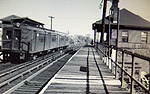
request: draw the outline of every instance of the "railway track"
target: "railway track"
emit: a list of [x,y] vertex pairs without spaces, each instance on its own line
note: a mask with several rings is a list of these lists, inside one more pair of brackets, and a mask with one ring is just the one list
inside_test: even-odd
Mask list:
[[[13,66],[8,67],[10,66],[8,65],[6,66],[8,66],[5,70],[1,70],[0,73],[0,78],[2,78],[2,77],[12,73],[20,69],[22,69],[26,67],[30,66],[36,63],[41,60],[43,60],[43,57],[44,56],[37,58],[37,59],[26,62],[25,62],[21,64],[17,64]],[[45,56],[44,55],[45,60],[49,55],[51,58],[55,58],[50,55],[56,56],[54,55],[56,54],[60,54],[61,56],[60,52],[54,52],[56,53],[49,54]],[[11,64],[10,63],[10,65],[11,65]]]
[[[78,49],[78,47],[74,50],[68,53],[63,52],[59,53],[60,52],[56,53],[42,57],[42,60],[36,60],[25,65],[18,67],[15,68],[0,75],[0,93],[7,94],[11,94],[9,93],[16,94],[34,94],[39,91],[44,84],[53,77],[53,76],[67,61],[73,54]],[[28,90],[30,89],[28,88],[34,88],[32,89]]]

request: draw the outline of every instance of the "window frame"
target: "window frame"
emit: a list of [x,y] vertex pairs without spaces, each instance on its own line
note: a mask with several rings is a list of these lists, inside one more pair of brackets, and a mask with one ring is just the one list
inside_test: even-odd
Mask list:
[[[147,43],[148,37],[148,32],[141,32],[141,43]],[[143,36],[142,38],[142,33],[145,34],[147,35],[143,35]]]
[[50,42],[56,42],[57,40],[57,35],[51,35],[51,36],[52,41]]
[[[129,40],[129,31],[127,30],[123,30],[122,33],[122,42],[128,42]],[[124,32],[124,36],[123,34]],[[128,34],[125,34],[126,33]]]

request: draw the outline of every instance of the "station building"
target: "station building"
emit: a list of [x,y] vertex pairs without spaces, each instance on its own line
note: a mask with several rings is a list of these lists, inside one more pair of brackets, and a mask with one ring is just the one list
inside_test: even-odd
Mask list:
[[[131,51],[134,53],[135,53],[149,57],[150,57],[150,22],[137,15],[126,9],[121,9],[123,10],[120,10],[119,32],[118,43],[118,47],[121,48]],[[105,20],[105,29],[104,40],[107,44],[108,40],[108,38],[109,26],[111,26],[111,31],[110,35],[111,43],[109,44],[113,45],[116,45],[117,35],[117,23],[109,21],[110,17],[108,15]],[[148,74],[149,74],[149,63],[148,61],[137,58],[135,58],[135,66],[136,70],[134,71],[138,74],[139,78],[138,76],[139,80],[143,75]],[[93,23],[93,29],[95,33],[95,43],[100,42],[100,38],[102,27],[102,20],[100,20]],[[125,66],[126,70],[130,72],[131,67],[132,63],[131,65],[132,59],[131,61],[131,56],[126,54],[125,57]],[[118,53],[118,63],[122,64],[122,53]],[[115,56],[115,51],[112,50],[111,56]],[[112,24],[110,25],[108,24]]]

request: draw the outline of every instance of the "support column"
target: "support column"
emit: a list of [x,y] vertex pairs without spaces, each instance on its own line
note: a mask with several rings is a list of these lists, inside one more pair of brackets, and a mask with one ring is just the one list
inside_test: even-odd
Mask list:
[[[119,38],[118,40],[119,36],[119,30],[120,20],[120,16],[119,9],[118,7],[117,14],[117,36],[116,43],[116,47],[118,47],[118,46]],[[118,79],[118,75],[119,77],[118,72],[118,66],[116,66],[115,70],[116,68],[115,73],[115,78]],[[118,65],[118,49],[116,49],[116,62]]]
[[102,25],[102,32],[101,30],[102,34],[101,32],[101,38],[100,43],[103,43],[104,42],[104,38],[105,26],[105,20],[106,12],[107,4],[107,0],[104,0],[103,12]]
[[[149,78],[149,94],[150,94],[150,76]],[[149,75],[150,73],[150,61],[149,63]]]
[[109,28],[108,37],[109,35],[108,40],[108,47],[109,45],[108,50],[108,58],[109,56],[108,61],[109,69],[112,69],[112,67],[111,64],[112,66],[111,62],[112,64],[111,59],[109,59],[111,56],[110,49],[111,51],[110,45],[111,47],[111,17],[110,17],[112,14],[110,9],[109,14]]
[[132,78],[134,78],[135,68],[134,55],[132,55],[132,65],[131,76],[131,87],[130,94],[134,94],[134,80]]
[[122,68],[123,70],[121,70],[121,86],[123,89],[124,85],[124,71],[123,72],[124,69],[124,60],[125,56],[124,58],[124,52],[122,50]]
[[94,45],[95,47],[96,37],[96,28],[94,31]]

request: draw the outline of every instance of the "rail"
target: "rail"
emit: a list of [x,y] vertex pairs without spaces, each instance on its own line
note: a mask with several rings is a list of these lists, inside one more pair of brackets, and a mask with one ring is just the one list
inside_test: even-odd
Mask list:
[[[118,67],[120,69],[121,73],[120,72],[121,76],[120,74],[121,78],[121,87],[124,87],[125,83],[125,79],[124,81],[125,75],[123,74],[126,74],[129,78],[131,81],[129,85],[130,91],[131,94],[135,93],[134,92],[135,84],[141,88],[142,88],[142,92],[144,92],[150,94],[150,84],[147,85],[147,87],[145,86],[139,81],[135,78],[135,58],[139,58],[143,60],[145,60],[149,62],[149,74],[150,72],[150,58],[145,56],[140,55],[136,53],[134,53],[130,51],[114,46],[113,45],[109,46],[105,44],[102,44],[96,43],[95,48],[96,46],[97,51],[102,53],[104,55],[105,59],[103,57],[105,64],[106,62],[106,64],[113,72],[114,70],[115,69],[115,76],[118,80],[117,75],[119,75],[118,71]],[[117,60],[114,61],[110,54],[110,50],[112,50],[112,49],[116,50],[116,54],[117,54],[119,50],[122,54],[121,59],[122,57],[122,61],[121,65],[118,64],[118,60]],[[127,54],[131,56],[131,61],[132,59],[131,65],[132,63],[131,70],[131,74],[125,70],[125,54]],[[150,79],[149,77],[149,81],[150,83]],[[115,66],[112,65],[114,64]],[[117,59],[117,57],[115,58]],[[115,68],[113,68],[114,66]]]
[[[12,67],[4,71],[7,71],[0,74],[0,78],[4,76],[12,73],[19,70],[29,66],[33,64],[35,64],[35,63],[40,61],[40,59],[42,59],[41,62],[43,59],[42,58],[44,57],[40,57],[36,60],[32,60],[29,62],[24,63],[26,64],[22,63],[24,64],[19,64],[18,66]],[[55,56],[59,53],[55,53],[54,55],[51,55],[51,58],[54,58],[54,56]],[[52,57],[52,56],[53,56],[53,57]]]
[[[76,51],[75,50],[71,51],[67,53],[63,54],[63,57],[62,54],[55,54],[55,56],[52,56],[48,58],[45,60],[39,61],[39,64],[21,73],[9,79],[8,80],[1,83],[0,86],[1,87],[5,86],[5,85],[10,83],[18,78],[22,77],[27,74],[29,73],[33,73],[30,75],[28,76],[30,77],[26,77],[23,81],[20,81],[20,82],[16,84],[12,87],[3,93],[4,94],[9,94],[13,92],[15,90],[21,86],[27,81],[29,81],[35,77],[39,74],[47,69],[51,66],[58,61],[59,61],[63,58],[65,58],[67,60],[65,57],[70,54],[72,54],[72,52]],[[32,71],[36,70],[34,69],[39,69],[37,71],[33,72]],[[57,59],[53,60],[51,59],[55,58],[57,57]],[[77,47],[76,49],[78,49]],[[40,89],[41,91],[41,88]]]
[[[24,80],[17,84],[16,85],[5,92],[3,93],[5,94],[9,94],[13,91],[19,87],[24,84],[25,81],[29,81],[30,80],[36,76],[40,73],[45,70],[49,67],[51,66],[60,59],[66,56],[68,54],[63,55],[65,56],[60,57],[56,60],[51,63],[50,64],[50,60],[47,60],[40,64],[22,73],[10,79],[9,82],[13,80],[18,78],[19,77],[20,77],[25,74],[31,72],[35,69],[39,68],[40,66],[44,66],[43,65],[48,63],[49,64],[45,67],[36,72]],[[1,84],[3,85],[7,83],[8,83],[8,81]]]

